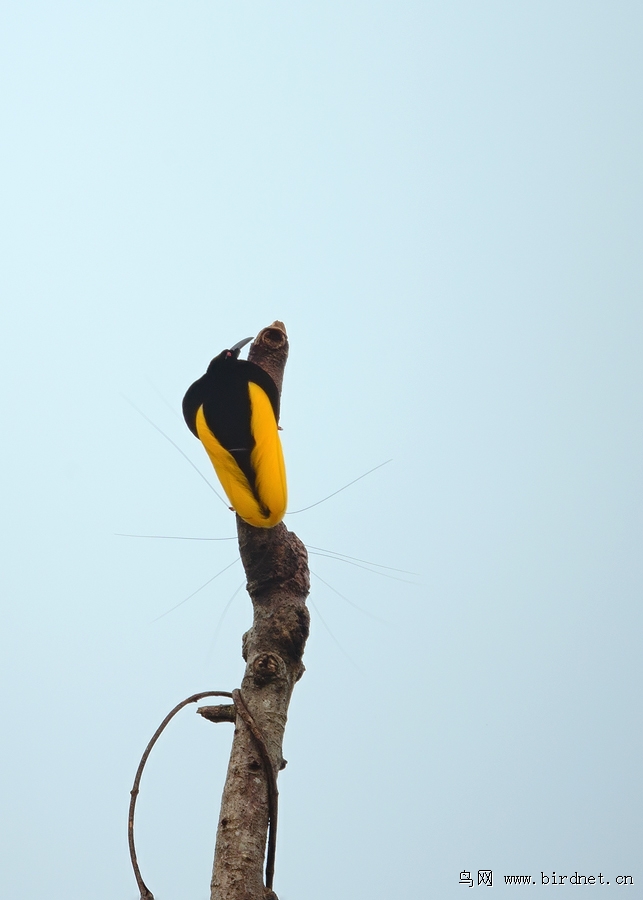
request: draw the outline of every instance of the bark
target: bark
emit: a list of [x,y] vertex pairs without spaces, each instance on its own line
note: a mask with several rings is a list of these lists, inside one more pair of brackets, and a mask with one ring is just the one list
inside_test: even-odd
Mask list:
[[[281,523],[270,529],[253,528],[237,517],[239,545],[254,613],[253,624],[242,640],[242,652],[246,667],[240,694],[264,741],[275,774],[285,766],[282,754],[282,743],[291,695],[295,684],[304,672],[302,657],[309,630],[309,615],[305,602],[309,589],[309,573],[306,549],[300,540]],[[276,896],[264,886],[263,866],[269,818],[269,789],[262,756],[243,716],[219,709],[211,717],[235,721],[234,736],[218,825],[210,900],[265,900]],[[283,323],[276,322],[262,330],[251,346],[248,358],[265,369],[272,377],[280,392],[288,350],[288,341]]]

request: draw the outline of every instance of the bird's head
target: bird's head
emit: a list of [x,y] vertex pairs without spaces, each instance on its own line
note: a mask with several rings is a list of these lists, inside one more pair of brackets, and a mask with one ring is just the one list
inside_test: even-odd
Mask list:
[[214,368],[216,368],[223,363],[237,360],[241,349],[253,339],[251,336],[247,338],[243,339],[230,348],[222,351],[218,356],[213,359],[208,367],[208,373]]

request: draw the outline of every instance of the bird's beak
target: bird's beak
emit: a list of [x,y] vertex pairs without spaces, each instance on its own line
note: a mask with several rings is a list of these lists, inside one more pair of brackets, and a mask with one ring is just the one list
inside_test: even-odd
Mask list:
[[241,340],[232,347],[230,349],[231,352],[239,351],[242,348],[247,344],[253,340],[252,336]]

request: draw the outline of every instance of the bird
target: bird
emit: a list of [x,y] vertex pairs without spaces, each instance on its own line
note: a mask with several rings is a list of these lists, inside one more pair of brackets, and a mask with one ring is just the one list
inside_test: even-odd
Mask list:
[[238,358],[240,350],[251,341],[251,336],[223,351],[211,361],[205,374],[192,384],[184,396],[182,406],[184,418],[190,430],[203,444],[232,508],[249,525],[262,528],[273,528],[284,518],[287,504],[287,487],[284,458],[278,431],[280,400],[278,389],[269,374],[255,363]]

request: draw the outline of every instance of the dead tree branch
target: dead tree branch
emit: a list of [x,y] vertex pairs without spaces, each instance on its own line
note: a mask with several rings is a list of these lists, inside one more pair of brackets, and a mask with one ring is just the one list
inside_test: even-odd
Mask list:
[[[302,658],[309,631],[309,615],[305,602],[310,587],[307,553],[301,541],[281,523],[270,529],[252,527],[237,517],[239,545],[254,613],[253,624],[242,640],[242,652],[246,667],[239,697],[235,697],[235,712],[220,707],[214,715],[217,721],[233,719],[236,724],[218,825],[210,900],[265,900],[275,896],[271,889],[272,872],[265,872],[269,887],[264,886],[263,869],[272,793],[276,804],[276,776],[285,765],[282,755],[282,744],[292,689],[305,670]],[[248,358],[265,369],[272,377],[280,392],[288,350],[288,341],[283,322],[274,322],[270,327],[263,329],[252,344]],[[265,766],[270,764],[273,777],[267,776]]]

